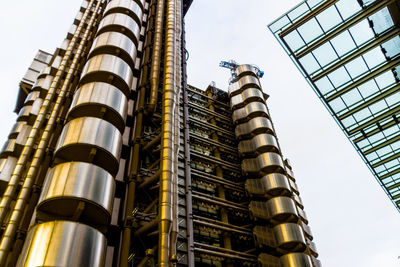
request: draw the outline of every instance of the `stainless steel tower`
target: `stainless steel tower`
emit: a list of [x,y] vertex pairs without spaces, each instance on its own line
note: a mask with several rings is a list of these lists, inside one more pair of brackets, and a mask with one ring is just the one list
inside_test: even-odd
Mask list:
[[265,102],[267,95],[263,93],[256,73],[250,65],[238,66],[235,72],[237,78],[228,93],[211,86],[204,91],[186,84],[184,15],[192,2],[188,0],[92,0],[84,1],[64,42],[53,54],[39,52],[21,86],[16,108],[19,116],[0,155],[0,189],[3,195],[0,204],[1,237],[0,242],[0,266],[251,266],[318,267],[317,254],[290,164],[282,156]]

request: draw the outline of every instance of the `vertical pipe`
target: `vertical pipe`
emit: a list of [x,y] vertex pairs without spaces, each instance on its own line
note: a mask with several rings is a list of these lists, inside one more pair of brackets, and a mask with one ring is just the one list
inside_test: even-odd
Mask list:
[[[194,253],[194,246],[193,227],[192,204],[192,195],[191,180],[190,157],[190,150],[189,141],[190,143],[188,117],[189,119],[188,102],[187,82],[186,67],[186,58],[183,61],[182,75],[183,81],[183,96],[184,106],[183,110],[184,114],[184,127],[185,161],[185,175],[186,181],[185,185],[186,203],[186,209],[187,231],[188,253],[188,266],[195,266]],[[185,38],[185,32],[184,21],[182,17],[182,45],[181,47],[182,51],[182,55],[185,55],[185,45],[186,47]]]
[[175,91],[175,68],[175,58],[176,46],[175,42],[176,30],[175,12],[176,12],[175,0],[167,0],[167,8],[165,48],[164,71],[164,82],[162,115],[163,119],[162,124],[162,131],[163,135],[162,139],[161,166],[162,171],[160,181],[160,193],[159,216],[160,219],[159,226],[158,267],[169,267],[169,254],[170,238],[172,223],[173,202],[172,197],[172,184],[171,184],[173,172],[175,156],[173,153],[174,148],[174,144],[173,140],[174,136],[174,117]]
[[65,70],[75,48],[78,38],[82,31],[86,20],[90,12],[91,8],[94,4],[96,0],[91,0],[70,42],[56,74],[52,82],[45,99],[41,107],[28,138],[17,163],[0,203],[0,224],[4,221],[12,200],[16,194],[19,182],[20,182],[22,173],[33,150],[33,147],[37,139],[44,122],[49,109],[53,100],[56,95],[57,89],[61,81],[61,78]]
[[147,111],[149,114],[153,114],[155,111],[158,98],[159,83],[160,73],[161,53],[162,49],[162,44],[164,17],[164,12],[165,0],[158,0],[155,28],[155,33],[153,45],[153,52],[151,68],[151,75],[150,84],[151,88],[150,97],[150,102],[148,106]]
[[65,96],[70,88],[70,83],[76,71],[84,49],[85,45],[98,12],[101,8],[102,1],[98,1],[92,16],[89,21],[85,32],[79,44],[63,85],[60,90],[58,98],[52,111],[48,122],[40,140],[37,150],[36,150],[26,176],[14,208],[0,243],[0,266],[4,265],[7,258],[8,252],[13,241],[27,201],[31,192],[32,186],[35,178],[49,141],[58,115],[64,101]]

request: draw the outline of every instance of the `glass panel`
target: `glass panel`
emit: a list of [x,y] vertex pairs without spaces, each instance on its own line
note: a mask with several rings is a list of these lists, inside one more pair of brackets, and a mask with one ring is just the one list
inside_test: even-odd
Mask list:
[[390,58],[397,56],[400,52],[400,37],[398,36],[396,36],[396,37],[382,44],[382,46],[386,51],[386,56]]
[[347,31],[345,31],[331,40],[331,42],[339,56],[341,57],[342,56],[348,52],[356,48],[356,46],[349,32]]
[[350,81],[350,77],[344,67],[341,67],[330,74],[328,75],[333,84],[336,88]]
[[287,25],[291,23],[290,22],[287,16],[285,16],[283,17],[274,23],[275,24],[270,25],[270,29],[275,33],[276,32]]
[[319,36],[323,34],[321,27],[320,27],[315,19],[315,18],[312,19],[308,21],[304,24],[297,28],[300,34],[303,38],[306,43],[308,43],[313,40]]
[[355,113],[354,116],[356,120],[357,121],[359,122],[371,116],[372,115],[370,111],[368,110],[370,109],[364,109],[360,111]]
[[386,7],[381,10],[370,16],[369,18],[373,23],[373,28],[376,34],[379,34],[386,30],[394,25],[393,21],[387,7]]
[[354,26],[349,30],[353,37],[357,45],[359,46],[365,42],[373,38],[374,38],[374,34],[372,30],[369,26],[369,24],[367,20],[364,20]]
[[380,88],[384,88],[395,83],[396,81],[392,72],[393,71],[388,71],[376,77],[375,79],[377,83]]
[[338,112],[346,108],[346,106],[342,99],[340,97],[338,98],[337,98],[329,102],[329,104],[335,112]]
[[369,96],[373,95],[379,91],[379,89],[374,80],[369,80],[371,81],[368,81],[359,86],[358,87],[359,90],[361,94],[364,98],[368,98]]
[[312,52],[322,67],[327,65],[338,58],[331,44],[329,42],[322,45],[316,49]]
[[386,59],[383,54],[380,48],[381,47],[377,47],[364,54],[363,56],[369,68],[372,69],[382,63],[386,61]]
[[291,49],[293,51],[295,51],[305,45],[304,41],[301,38],[298,32],[296,31],[297,30],[293,31],[284,37],[284,39],[287,44]]
[[291,11],[287,14],[290,19],[292,22],[294,21],[301,16],[306,13],[309,12],[309,9],[305,3],[302,4],[293,10]]
[[308,74],[310,74],[314,72],[319,69],[320,69],[320,67],[318,63],[315,59],[313,55],[310,53],[301,58],[299,60],[301,64],[305,69]]
[[317,19],[324,31],[326,32],[333,28],[335,26],[342,22],[342,20],[335,6],[333,5],[321,13],[316,16]]
[[316,87],[318,88],[320,92],[324,95],[332,91],[334,88],[330,81],[329,81],[327,77],[323,77],[315,82]]
[[343,19],[345,20],[347,19],[356,13],[361,10],[361,8],[357,1],[358,0],[340,0],[339,2],[335,4],[337,7]]
[[360,57],[346,64],[345,66],[348,71],[353,79],[365,72],[368,71],[368,67],[366,65],[364,61],[361,57]]
[[320,1],[322,0],[308,0],[307,3],[309,6],[309,7],[313,9],[315,7],[321,3],[327,1],[325,0]]
[[347,106],[350,106],[362,100],[362,97],[358,91],[359,90],[353,89],[342,96],[342,98]]

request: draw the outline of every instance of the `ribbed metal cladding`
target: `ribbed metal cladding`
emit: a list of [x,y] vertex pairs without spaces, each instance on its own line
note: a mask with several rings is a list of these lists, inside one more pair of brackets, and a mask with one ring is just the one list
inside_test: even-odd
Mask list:
[[[54,153],[54,166],[48,171],[37,207],[37,216],[42,223],[31,228],[17,266],[105,266],[106,239],[103,233],[110,223],[115,195],[115,177],[119,171],[122,146],[122,136],[124,132],[128,108],[128,99],[133,88],[134,72],[142,18],[144,10],[143,1],[119,0],[111,0],[104,10],[102,20],[91,29],[97,31],[72,100],[67,116],[67,123],[63,128]],[[49,69],[46,73],[42,73],[34,87],[35,93],[29,97],[27,104],[31,104],[34,98],[38,98],[41,92],[46,90],[51,78]],[[34,102],[32,108],[22,111],[20,121],[28,123]],[[13,161],[0,162],[5,170]],[[22,126],[16,126],[16,131]]]
[[[317,256],[314,243],[310,243],[312,238],[302,204],[289,162],[283,159],[270,116],[257,74],[257,70],[254,66],[245,64],[236,67],[236,76],[233,82],[229,87],[231,109],[233,110],[232,117],[235,127],[235,134],[238,141],[238,150],[242,158],[242,171],[246,178],[245,188],[250,197],[255,199],[250,201],[249,210],[256,226],[253,230],[256,244],[259,249],[258,261],[261,266],[292,267],[310,267],[315,266],[312,259]],[[271,251],[276,251],[271,255],[267,254]]]

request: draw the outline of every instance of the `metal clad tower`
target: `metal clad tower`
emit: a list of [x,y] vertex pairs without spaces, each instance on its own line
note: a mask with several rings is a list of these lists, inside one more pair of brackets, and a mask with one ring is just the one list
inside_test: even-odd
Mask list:
[[313,239],[289,162],[283,158],[265,101],[268,96],[262,92],[259,80],[260,72],[250,65],[236,66],[231,72],[236,76],[228,94],[212,85],[203,91],[187,84],[184,16],[191,4],[190,0],[84,0],[64,43],[52,54],[39,52],[21,84],[16,109],[19,115],[0,154],[0,188],[2,196],[0,204],[1,237],[0,242],[0,266],[228,266],[320,267]]

